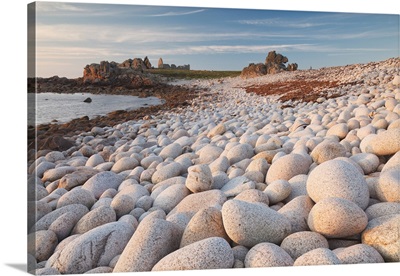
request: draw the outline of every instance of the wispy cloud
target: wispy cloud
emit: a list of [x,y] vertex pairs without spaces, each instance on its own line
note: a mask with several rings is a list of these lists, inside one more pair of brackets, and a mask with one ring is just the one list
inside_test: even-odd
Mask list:
[[196,10],[184,12],[170,12],[158,14],[147,15],[151,17],[156,17],[173,16],[180,16],[193,14],[203,12],[207,9],[199,9],[201,10]]
[[37,12],[45,12],[49,13],[54,12],[88,12],[90,11],[81,7],[83,6],[79,6],[72,4],[67,3],[51,2],[37,2],[36,4],[36,8]]
[[245,53],[265,53],[272,50],[277,50],[286,52],[297,51],[322,51],[323,49],[316,45],[310,44],[277,44],[273,45],[216,45],[188,46],[178,47],[171,49],[167,49],[164,47],[148,47],[136,48],[132,57],[132,48],[127,46],[116,49],[112,47],[98,47],[94,46],[93,48],[81,47],[70,47],[66,46],[52,47],[40,47],[37,53],[38,60],[43,60],[50,59],[59,60],[60,57],[70,59],[89,59],[93,62],[98,62],[102,59],[112,61],[121,62],[125,59],[129,58],[149,56],[149,57],[154,58],[159,56],[184,55],[220,54]]
[[259,19],[241,20],[235,21],[240,24],[249,25],[270,26],[278,27],[283,28],[306,28],[317,27],[322,26],[327,24],[328,23],[318,22],[311,22],[307,20],[295,21],[288,21],[286,18],[285,20],[278,18],[270,18],[266,19]]
[[281,38],[285,39],[300,38],[305,38],[306,36],[301,34],[287,33],[239,32],[216,32],[212,33],[206,32],[194,32],[188,29],[181,27],[165,27],[160,26],[155,28],[148,27],[136,28],[133,33],[131,26],[105,26],[82,24],[71,25],[63,24],[52,25],[38,24],[36,28],[37,33],[36,38],[39,43],[54,42],[83,42],[92,43],[96,42],[101,44],[108,43],[131,43],[135,45],[160,42],[165,43],[169,42],[180,43],[202,42],[228,40],[248,39],[254,40],[259,39],[272,39]]

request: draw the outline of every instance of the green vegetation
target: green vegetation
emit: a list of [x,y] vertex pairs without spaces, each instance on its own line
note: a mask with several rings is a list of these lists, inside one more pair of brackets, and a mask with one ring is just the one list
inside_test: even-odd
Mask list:
[[215,79],[227,77],[236,77],[240,75],[241,71],[219,71],[197,70],[188,70],[168,69],[150,69],[145,71],[149,73],[160,75],[166,77],[178,79]]

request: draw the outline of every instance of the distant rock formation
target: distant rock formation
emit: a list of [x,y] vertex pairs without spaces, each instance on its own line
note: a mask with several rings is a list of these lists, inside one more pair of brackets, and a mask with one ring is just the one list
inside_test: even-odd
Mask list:
[[190,70],[190,64],[185,65],[181,65],[177,66],[174,64],[169,65],[164,63],[162,58],[160,58],[158,62],[158,68],[161,69],[173,69],[186,70]]
[[260,63],[256,64],[252,63],[250,63],[248,67],[245,67],[242,71],[241,76],[245,78],[252,78],[260,76],[267,74],[267,69],[265,65],[266,64]]
[[161,58],[159,58],[158,64],[158,68],[161,69],[165,68],[164,67],[163,59]]
[[295,71],[298,67],[297,63],[288,64],[287,68],[284,64],[288,62],[288,58],[278,53],[277,55],[276,51],[270,51],[267,56],[264,63],[259,63],[257,64],[251,63],[246,67],[242,70],[241,77],[244,78],[251,78],[268,74],[275,74],[284,71]]
[[152,66],[147,56],[144,58],[144,63],[147,69],[151,69],[152,67]]
[[141,58],[127,59],[121,63],[102,61],[98,64],[97,63],[93,63],[84,67],[82,81],[87,84],[100,84],[105,85],[112,84],[116,84],[134,88],[153,84],[152,81],[143,74],[144,71],[151,68],[151,64],[147,57],[143,61]]

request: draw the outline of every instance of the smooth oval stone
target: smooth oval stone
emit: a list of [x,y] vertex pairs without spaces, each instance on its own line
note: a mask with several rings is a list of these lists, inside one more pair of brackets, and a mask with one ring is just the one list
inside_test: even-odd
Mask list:
[[58,243],[57,235],[53,231],[49,230],[40,230],[35,232],[28,235],[28,252],[35,257],[38,262],[45,261],[52,255]]
[[103,198],[99,199],[92,207],[91,210],[93,210],[100,207],[101,206],[110,206],[111,202],[112,202],[113,198]]
[[291,256],[283,249],[275,244],[271,243],[263,242],[265,243],[260,243],[251,248],[245,257],[244,264],[246,268],[267,267],[273,267],[292,266],[294,262]]
[[181,184],[176,184],[169,187],[168,187],[157,196],[153,203],[153,207],[158,207],[165,211],[166,215],[167,214],[181,202],[184,198],[190,194],[190,192],[185,185]]
[[294,266],[305,266],[326,265],[334,265],[341,264],[341,263],[339,259],[332,251],[327,248],[318,248],[307,252],[296,259],[294,263]]
[[45,159],[50,162],[54,163],[61,160],[65,160],[65,157],[63,153],[59,151],[53,151],[51,152],[50,152],[45,155]]
[[389,202],[396,202],[400,203],[400,174],[398,170],[392,169],[393,170],[388,170],[380,174],[379,178],[378,183],[375,184],[375,189],[377,197],[380,201]]
[[145,195],[147,196],[142,196],[142,197],[138,199],[135,205],[135,208],[141,208],[147,211],[148,210],[153,206],[153,203],[154,201],[152,197]]
[[94,167],[94,169],[101,171],[109,171],[112,167],[114,164],[114,162],[105,162],[103,163],[102,163]]
[[170,178],[156,184],[155,184],[151,190],[151,194],[150,196],[154,199],[156,199],[161,192],[162,192],[169,187],[176,184],[185,184],[186,180],[186,178],[179,176],[171,178]]
[[59,208],[72,204],[81,204],[85,206],[89,209],[92,207],[96,200],[92,193],[90,191],[82,189],[78,187],[78,188],[73,189],[70,191],[61,196],[57,203],[57,208]]
[[64,189],[70,190],[75,187],[83,185],[85,182],[99,172],[100,171],[88,168],[84,168],[86,169],[79,169],[76,171],[72,173],[68,174],[64,176],[60,179],[58,187],[61,188],[66,188]]
[[37,177],[42,178],[45,172],[51,169],[54,169],[56,165],[54,163],[46,161],[43,161],[37,165],[35,169],[35,174],[36,172]]
[[365,210],[365,212],[367,216],[369,221],[375,218],[380,217],[386,215],[396,214],[400,214],[400,202],[380,202],[382,203],[377,203],[370,206]]
[[169,254],[163,258],[153,267],[152,271],[188,270],[211,269],[223,269],[232,268],[234,261],[233,253],[231,247],[225,239],[218,237],[211,237],[191,244],[177,250]]
[[45,267],[51,267],[55,268],[63,274],[80,274],[100,266],[107,266],[114,257],[123,251],[134,231],[132,227],[126,223],[122,222],[113,222],[98,227],[83,234],[69,243],[61,250],[59,250],[53,254],[47,262]]
[[96,167],[96,166],[101,164],[105,162],[105,161],[101,155],[97,153],[89,157],[90,158],[86,161],[85,166],[90,167]]
[[119,197],[123,195],[127,195],[131,197],[133,200],[133,205],[137,204],[136,203],[141,197],[149,195],[149,193],[147,189],[143,186],[138,184],[133,184],[127,186],[118,192],[119,193],[115,196],[113,200],[115,200]]
[[361,238],[362,243],[369,245],[376,249],[384,259],[387,262],[400,262],[400,236],[398,230],[400,227],[400,214],[393,214],[379,217],[371,220],[368,224],[366,228],[363,232]]
[[196,165],[188,168],[188,175],[186,181],[186,186],[190,191],[194,193],[201,192],[209,190],[211,190],[213,183],[213,178],[212,173],[208,165],[204,164],[200,164],[202,165]]
[[339,238],[346,237],[358,234],[364,230],[368,223],[368,219],[364,211],[357,205],[353,202],[342,198],[329,197],[317,202],[310,211],[308,219],[308,225],[312,231],[317,232],[329,238]]
[[314,161],[315,163],[320,164],[329,160],[330,160],[334,159],[338,157],[342,157],[346,156],[346,151],[345,147],[341,144],[335,141],[328,140],[324,140],[324,141],[318,144],[313,150],[310,155]]
[[290,221],[291,225],[292,232],[308,231],[309,229],[307,222],[308,217],[311,210],[315,203],[310,199],[310,197],[306,195],[302,195],[297,197],[290,201],[277,211],[286,217]]
[[132,157],[123,157],[116,162],[111,169],[112,172],[119,173],[127,170],[131,170],[138,166],[139,164],[138,160]]
[[371,263],[384,263],[384,260],[378,251],[371,246],[364,244],[358,244],[344,248],[338,252],[336,254],[342,264],[350,264]]
[[101,206],[97,208],[92,210],[81,218],[76,224],[72,231],[72,234],[83,234],[97,227],[111,222],[115,222],[116,220],[116,215],[114,209],[109,206]]
[[220,190],[220,191],[224,193],[226,197],[232,197],[236,196],[242,192],[246,190],[253,189],[255,189],[255,182],[243,176],[239,176],[232,179],[225,184]]
[[114,257],[110,262],[109,267],[113,268],[114,269],[116,264],[118,261],[120,257],[120,255],[118,255]]
[[122,195],[118,195],[111,201],[110,208],[111,206],[114,210],[118,218],[122,217],[122,216],[130,213],[134,208],[136,203],[133,198],[129,195],[125,194],[120,194]]
[[229,180],[230,180],[228,176],[225,172],[221,171],[217,171],[212,174],[213,178],[213,184],[211,188],[212,189],[221,189],[225,184],[229,182]]
[[39,268],[34,271],[34,275],[61,275],[59,271],[57,269],[51,268]]
[[66,238],[70,235],[72,230],[76,224],[79,220],[79,216],[77,218],[75,214],[71,212],[67,212],[59,217],[55,220],[51,224],[48,229],[52,231],[57,235],[58,241],[61,241]]
[[155,264],[165,256],[179,248],[179,244],[182,234],[179,228],[175,224],[161,219],[153,218],[145,218],[140,224],[124,249],[113,271],[114,273],[119,272],[136,272],[151,271]]
[[348,133],[348,127],[346,123],[341,123],[334,125],[328,129],[326,136],[334,135],[341,139],[345,138]]
[[94,268],[84,273],[85,274],[93,274],[108,273],[112,273],[113,269],[111,267],[105,266],[99,266],[101,267]]
[[219,237],[223,238],[229,242],[231,242],[225,231],[223,224],[221,211],[215,207],[211,207],[200,210],[196,213],[189,222],[184,231],[183,234],[180,245],[181,248],[188,245],[207,238],[214,237]]
[[124,222],[130,225],[135,229],[136,229],[139,223],[137,219],[132,215],[130,214],[128,214],[123,216],[118,219],[119,222]]
[[382,173],[388,170],[394,169],[398,171],[400,170],[400,151],[399,151],[390,158],[386,163],[382,169]]
[[400,149],[400,128],[391,128],[391,129],[381,132],[376,135],[372,136],[369,140],[365,142],[362,151],[365,152],[372,153],[379,156],[384,155],[389,155],[397,153]]
[[329,245],[327,239],[319,233],[308,231],[299,231],[288,236],[283,240],[280,246],[295,260],[302,255],[308,252],[317,248],[329,248]]
[[51,224],[61,216],[66,213],[71,213],[75,215],[76,221],[77,221],[87,213],[89,212],[88,208],[85,206],[81,204],[72,204],[60,208],[53,211],[45,215],[39,220],[35,223],[35,224],[30,230],[30,232],[33,232],[41,230],[48,230]]
[[282,179],[283,180],[288,180],[297,175],[302,174],[308,174],[309,166],[311,165],[311,161],[303,156],[298,154],[290,154],[282,157],[277,160],[272,164],[267,173],[266,178],[266,183],[269,184],[276,180]]
[[42,178],[42,181],[45,182],[49,181],[52,182],[61,178],[67,174],[74,172],[77,169],[74,167],[68,166],[64,166],[62,167],[58,167],[51,169],[45,171]]
[[225,156],[221,156],[219,157],[209,165],[210,168],[213,173],[219,171],[226,172],[230,166],[228,158]]
[[249,189],[251,190],[246,190],[237,195],[234,199],[239,200],[245,201],[251,203],[262,203],[267,205],[268,207],[269,203],[269,199],[267,194],[262,192],[262,191],[254,189]]
[[291,226],[289,220],[285,217],[263,204],[247,202],[233,199],[226,202],[222,207],[222,213],[225,230],[230,238],[239,245],[250,247],[262,242],[280,243],[291,231]]
[[368,205],[369,201],[369,193],[368,186],[362,174],[354,166],[347,162],[340,160],[330,160],[318,165],[309,175],[307,181],[307,192],[308,194],[314,202],[318,202],[323,199],[331,197],[337,197],[346,199],[355,202],[361,209],[365,209]]
[[251,145],[247,144],[238,144],[230,149],[227,153],[226,156],[228,159],[231,165],[236,163],[244,159],[250,158],[253,157],[254,153],[254,151]]
[[83,156],[81,157],[74,157],[70,159],[66,162],[66,166],[67,165],[75,167],[84,167],[86,163],[88,158]]
[[[387,128],[388,130],[394,128],[400,128],[400,119],[396,119],[394,120],[393,120],[390,122],[388,127]],[[393,112],[392,114],[394,114]]]
[[173,143],[163,148],[159,154],[159,156],[163,158],[164,160],[169,157],[174,159],[180,155],[182,154],[183,150],[182,146],[176,143]]
[[209,207],[218,206],[222,206],[227,199],[223,192],[219,190],[212,190],[188,195],[181,201],[179,203],[175,208],[171,210],[167,216],[167,220],[171,216],[178,214],[183,214],[190,219],[196,213],[201,209]]
[[180,175],[183,169],[183,168],[181,164],[176,162],[173,162],[161,168],[156,170],[154,174],[152,175],[151,180],[153,184],[156,184],[166,180],[170,178],[175,177]]
[[149,156],[144,158],[140,161],[141,166],[146,169],[154,162],[158,162],[159,163],[163,162],[163,159],[159,156],[151,155],[153,156]]
[[113,198],[118,192],[118,191],[112,188],[110,188],[108,189],[102,193],[102,194],[99,198],[99,199],[104,198]]
[[293,177],[288,181],[291,186],[291,192],[288,197],[283,200],[284,203],[287,203],[298,196],[307,195],[306,185],[307,181],[308,175],[302,174],[298,175]]
[[108,171],[104,171],[97,174],[92,177],[86,181],[82,187],[82,189],[92,192],[96,199],[100,197],[103,192],[110,188],[116,189],[117,191],[119,186],[122,182],[123,181],[123,177],[113,172]]
[[349,158],[354,161],[362,168],[365,175],[371,174],[371,173],[375,172],[380,164],[379,158],[375,155],[370,153],[361,153],[353,155]]
[[207,135],[208,138],[213,138],[215,136],[224,134],[226,131],[227,130],[225,124],[223,123],[221,123],[217,125],[212,129],[210,131]]
[[268,195],[269,201],[272,205],[282,201],[290,195],[291,191],[291,186],[287,180],[275,180],[268,185],[264,191],[264,193]]
[[198,151],[197,154],[199,155],[200,163],[201,164],[208,164],[214,161],[220,156],[223,151],[223,149],[217,146],[212,145],[208,144],[210,145],[207,145]]
[[27,211],[28,211],[27,216],[28,214],[28,230],[39,220],[44,216],[53,211],[52,210],[52,209],[48,203],[39,201],[29,201],[27,202],[28,206]]
[[259,158],[251,161],[251,163],[247,166],[246,171],[246,172],[257,171],[255,172],[260,172],[265,176],[269,168],[269,166],[268,162],[264,159]]

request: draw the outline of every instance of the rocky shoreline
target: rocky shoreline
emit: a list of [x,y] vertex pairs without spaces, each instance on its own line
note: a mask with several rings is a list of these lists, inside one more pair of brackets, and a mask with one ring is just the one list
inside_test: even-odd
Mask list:
[[[288,72],[245,79],[239,77],[214,80],[200,80],[182,81],[176,94],[172,93],[167,105],[153,112],[146,108],[140,115],[115,112],[116,119],[93,122],[80,131],[72,122],[69,131],[59,135],[67,135],[71,147],[55,150],[32,151],[28,165],[28,269],[38,275],[214,269],[400,262],[400,242],[398,234],[400,227],[400,82],[398,57],[383,61],[314,70]],[[188,96],[183,103],[182,94]]]
[[[28,126],[28,150],[32,151],[33,149],[42,150],[65,150],[71,143],[66,142],[67,144],[63,146],[53,140],[55,136],[57,141],[62,137],[70,137],[78,133],[90,131],[95,126],[104,127],[118,124],[125,121],[134,120],[153,115],[164,111],[186,106],[188,102],[199,94],[199,90],[193,89],[178,85],[159,84],[149,89],[126,90],[123,95],[129,95],[145,97],[155,96],[166,101],[161,105],[145,107],[130,111],[124,110],[118,110],[111,112],[106,115],[97,117],[90,119],[86,116],[80,118],[74,119],[69,122],[61,124],[55,123],[42,124],[37,126]],[[73,93],[74,90],[66,90],[66,93]],[[110,94],[108,90],[105,94]],[[56,91],[48,87],[52,91]]]

